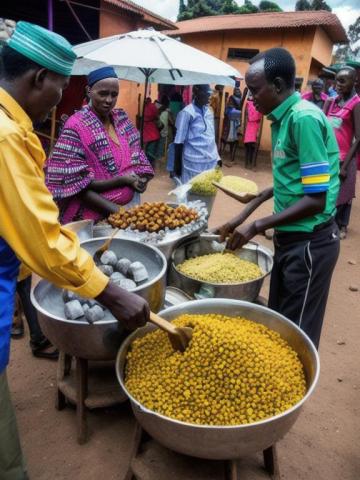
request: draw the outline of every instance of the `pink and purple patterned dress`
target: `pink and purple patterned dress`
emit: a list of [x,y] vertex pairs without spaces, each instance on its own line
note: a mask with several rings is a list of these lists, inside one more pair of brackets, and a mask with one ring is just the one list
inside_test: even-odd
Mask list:
[[[327,115],[334,129],[340,152],[340,163],[344,162],[352,144],[355,135],[353,115],[353,111],[356,105],[360,103],[360,99],[358,95],[355,95],[342,106],[339,106],[338,101],[338,97],[334,98],[331,103],[328,110]],[[355,196],[356,173],[357,168],[356,161],[352,161],[348,169],[346,178],[341,184],[337,205],[341,205],[349,203]]]
[[[60,222],[64,223],[84,219],[91,219],[97,221],[103,218],[102,214],[88,207],[81,201],[80,194],[93,180],[107,180],[117,176],[122,176],[134,173],[140,176],[153,176],[154,172],[140,145],[140,135],[123,109],[114,109],[110,114],[112,123],[118,138],[118,144],[111,138],[100,120],[88,105],[74,114],[67,120],[55,146],[45,165],[46,184],[60,210]],[[134,195],[134,191],[129,185],[101,193],[103,197],[110,201],[120,205],[125,205],[131,201]]]

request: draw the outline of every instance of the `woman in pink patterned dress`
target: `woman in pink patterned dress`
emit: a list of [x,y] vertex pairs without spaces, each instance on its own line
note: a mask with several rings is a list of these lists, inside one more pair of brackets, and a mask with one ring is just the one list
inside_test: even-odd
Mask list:
[[119,83],[113,67],[104,67],[88,74],[88,88],[89,104],[74,114],[67,120],[55,146],[45,166],[46,183],[59,207],[61,224],[83,219],[91,219],[98,221],[117,211],[119,206],[128,204],[140,193],[145,191],[148,180],[153,177],[153,170],[140,145],[140,135],[123,109],[114,109],[119,91]]
[[336,74],[336,88],[339,95],[333,99],[329,99],[324,109],[329,119],[333,126],[340,152],[340,171],[341,185],[339,195],[337,201],[337,208],[336,221],[340,230],[340,238],[345,239],[350,218],[352,200],[355,196],[355,190],[357,166],[356,163],[357,153],[359,149],[360,135],[360,99],[355,90],[356,72],[352,67],[344,67]]

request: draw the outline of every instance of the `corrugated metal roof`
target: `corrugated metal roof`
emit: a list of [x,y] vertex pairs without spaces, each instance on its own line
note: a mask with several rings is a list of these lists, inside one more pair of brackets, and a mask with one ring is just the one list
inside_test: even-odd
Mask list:
[[330,38],[335,43],[348,43],[348,39],[344,28],[336,15],[327,11],[300,11],[296,12],[273,12],[250,14],[240,14],[202,17],[190,20],[175,23],[178,30],[174,31],[165,31],[164,34],[180,36],[192,33],[231,30],[257,30],[287,28],[301,28],[311,26],[321,26],[326,32]]
[[169,29],[173,30],[177,28],[175,24],[171,21],[162,17],[147,9],[129,0],[103,0],[107,3],[109,3],[124,10],[134,13],[143,17],[145,16],[148,17],[147,20],[151,20],[155,23]]

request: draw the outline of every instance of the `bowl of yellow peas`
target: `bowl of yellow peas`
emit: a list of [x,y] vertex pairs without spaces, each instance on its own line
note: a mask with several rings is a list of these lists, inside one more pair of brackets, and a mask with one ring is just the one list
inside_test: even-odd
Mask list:
[[253,301],[257,298],[265,278],[271,272],[273,265],[273,259],[272,252],[265,247],[254,242],[250,242],[242,248],[233,252],[223,251],[226,245],[219,243],[219,235],[204,233],[196,238],[184,239],[174,250],[172,254],[169,275],[169,285],[179,288],[189,295],[198,299],[203,298],[235,298],[240,300]]
[[184,303],[164,310],[159,315],[179,326],[190,326],[194,329],[192,339],[185,352],[177,352],[173,350],[166,334],[152,325],[148,325],[132,333],[121,346],[116,361],[116,372],[121,387],[130,400],[135,417],[141,426],[156,440],[164,446],[180,453],[201,458],[226,460],[265,450],[283,437],[296,421],[303,406],[313,392],[319,377],[319,359],[316,349],[307,335],[288,319],[266,307],[242,301],[229,299],[203,299]]

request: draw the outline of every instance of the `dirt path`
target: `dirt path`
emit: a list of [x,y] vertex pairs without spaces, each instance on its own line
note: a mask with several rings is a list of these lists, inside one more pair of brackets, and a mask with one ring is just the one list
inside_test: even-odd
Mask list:
[[[341,243],[341,253],[333,280],[320,349],[321,363],[321,378],[315,393],[306,406],[292,430],[277,446],[282,479],[289,480],[356,480],[360,478],[359,442],[360,393],[359,342],[360,315],[359,308],[360,292],[349,291],[349,284],[360,286],[360,202],[358,198],[354,204],[349,234],[347,239]],[[134,427],[132,416],[127,405],[114,409],[89,413],[90,441],[82,447],[76,443],[75,412],[71,407],[59,412],[54,409],[56,364],[31,357],[27,336],[24,340],[13,341],[9,379],[31,480],[103,480],[122,479],[130,450],[129,439]],[[222,480],[223,463],[198,460],[171,453],[151,441],[133,464],[139,480]],[[210,221],[211,227],[234,215],[239,208],[238,204],[220,193],[217,198]],[[241,480],[259,480],[268,478],[261,467],[261,454],[240,460]],[[225,171],[229,174],[249,175],[262,187],[271,184],[270,168],[261,163],[258,171],[249,173],[238,166]],[[166,194],[171,185],[166,175],[162,173],[152,183],[145,198],[152,200],[167,199]],[[264,213],[271,213],[271,202],[261,208]],[[261,243],[272,246],[263,236],[258,238]],[[355,260],[357,265],[349,265],[348,260]],[[261,294],[267,294],[267,284]]]

